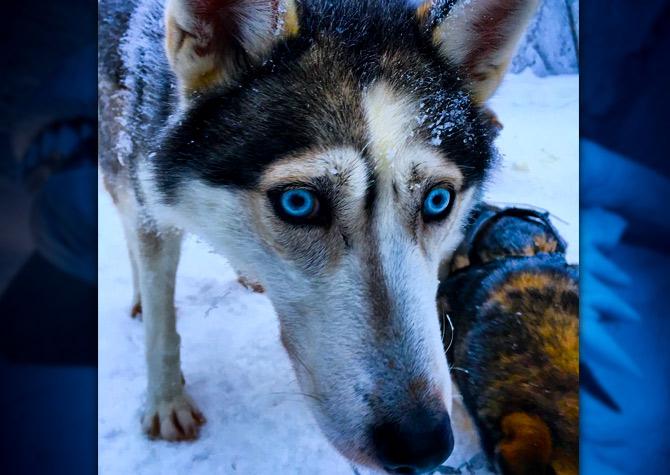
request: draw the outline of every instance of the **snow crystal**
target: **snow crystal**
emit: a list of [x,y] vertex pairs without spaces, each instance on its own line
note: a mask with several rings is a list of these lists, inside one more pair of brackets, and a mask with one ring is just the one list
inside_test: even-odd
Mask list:
[[277,21],[276,26],[274,32],[274,36],[281,36],[284,32],[284,28],[286,19],[287,9],[286,4],[286,0],[279,1],[277,12]]
[[468,95],[464,92],[460,92],[454,96],[450,96],[444,91],[435,92],[430,98],[423,98],[419,103],[420,114],[416,118],[418,125],[428,127],[431,132],[431,144],[435,146],[441,145],[444,138],[449,138],[457,127],[460,133],[464,132],[466,137],[465,142],[471,142],[474,138],[467,116],[467,111],[470,106],[471,101]]

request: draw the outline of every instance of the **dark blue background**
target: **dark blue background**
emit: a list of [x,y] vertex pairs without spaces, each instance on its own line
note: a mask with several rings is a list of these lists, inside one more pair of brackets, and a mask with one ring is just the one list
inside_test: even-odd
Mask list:
[[[581,163],[583,312],[582,359],[621,408],[614,412],[584,392],[582,403],[582,472],[589,475],[666,473],[670,459],[669,415],[670,333],[670,271],[670,227],[666,211],[670,196],[670,149],[669,112],[670,2],[665,0],[629,1],[582,0],[581,5],[581,127],[583,142]],[[34,259],[23,264],[23,280],[14,279],[12,311],[0,312],[0,403],[1,411],[0,471],[4,473],[94,473],[96,469],[96,305],[91,296],[95,286],[32,253]],[[87,115],[95,119],[95,85],[96,0],[71,0],[56,2],[21,1],[3,4],[0,103],[0,207],[3,237],[0,264],[31,248],[24,228],[30,197],[7,180],[15,180],[17,168],[12,149],[14,132],[32,128],[37,119]],[[58,214],[63,222],[81,221],[79,231],[95,242],[95,197],[68,208],[66,198]],[[70,184],[75,192],[96,186],[94,175]],[[43,329],[21,338],[7,329]],[[82,254],[97,252],[89,243],[81,248]],[[65,338],[52,338],[59,331]]]
[[[97,472],[97,370],[97,293],[95,281],[97,254],[97,184],[95,162],[97,8],[96,0],[41,1],[23,0],[3,2],[0,65],[0,418],[0,474],[88,474]],[[26,183],[26,160],[19,162],[17,158],[32,154],[34,164],[57,155],[65,159],[62,166],[54,166],[48,180],[34,187]],[[92,133],[86,140],[74,133],[69,121],[75,119],[92,124]],[[32,151],[27,145],[35,137],[40,137]]]
[[585,0],[581,2],[581,167],[582,359],[622,409],[618,414],[596,401],[582,388],[581,423],[581,472],[591,475],[669,473],[670,438],[667,434],[670,417],[670,353],[667,346],[670,341],[670,223],[667,216],[670,193],[670,137],[668,113],[670,109],[670,1],[650,0],[646,2]]

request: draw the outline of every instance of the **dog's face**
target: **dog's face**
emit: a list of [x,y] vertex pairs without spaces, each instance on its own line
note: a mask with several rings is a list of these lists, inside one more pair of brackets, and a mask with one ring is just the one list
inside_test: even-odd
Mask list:
[[[167,49],[183,95],[183,109],[166,130],[154,155],[141,172],[148,202],[168,219],[205,237],[224,254],[240,272],[263,283],[279,315],[282,341],[292,360],[302,391],[308,396],[322,430],[342,453],[357,462],[407,474],[433,469],[450,454],[453,444],[448,413],[452,393],[435,304],[439,263],[459,244],[462,222],[476,198],[492,161],[491,128],[479,97],[490,84],[489,76],[472,80],[442,47],[440,30],[454,15],[422,9],[416,14],[393,0],[382,8],[378,2],[305,2],[297,6],[289,0],[275,12],[276,1],[232,1],[228,16],[247,8],[239,18],[256,18],[254,25],[238,26],[236,39],[246,56],[243,62],[226,58],[226,48],[206,49],[212,38],[198,39],[197,31],[216,36],[217,27],[203,28],[220,16],[205,16],[206,9],[189,10],[189,2],[171,1],[167,15]],[[273,31],[273,38],[253,41],[263,24]]]

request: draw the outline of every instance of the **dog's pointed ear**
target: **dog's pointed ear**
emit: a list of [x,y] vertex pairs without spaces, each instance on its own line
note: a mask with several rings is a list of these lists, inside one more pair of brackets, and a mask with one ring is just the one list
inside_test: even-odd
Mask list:
[[417,16],[425,26],[432,29],[433,41],[439,48],[444,58],[452,64],[461,68],[468,76],[474,100],[479,103],[483,103],[494,93],[501,81],[516,50],[517,44],[538,6],[540,0],[428,0],[417,9]]
[[187,95],[204,91],[214,86],[229,83],[248,65],[261,61],[277,40],[297,34],[299,28],[295,0],[168,0],[165,12],[165,46],[170,65],[177,77],[182,94]]

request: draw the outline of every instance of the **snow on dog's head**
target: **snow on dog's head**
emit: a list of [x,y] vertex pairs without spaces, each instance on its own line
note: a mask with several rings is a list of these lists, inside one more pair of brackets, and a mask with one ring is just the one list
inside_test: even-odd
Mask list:
[[[451,387],[440,332],[435,299],[439,264],[459,244],[462,223],[477,198],[493,160],[493,128],[483,104],[498,84],[514,41],[533,1],[463,0],[450,10],[445,1],[429,2],[414,13],[402,1],[238,1],[194,9],[189,6],[209,2],[172,1],[167,13],[169,57],[181,86],[182,110],[165,131],[152,161],[142,167],[144,194],[157,215],[204,236],[244,274],[263,284],[279,315],[282,340],[322,430],[341,452],[356,462],[400,473],[417,473],[433,469],[448,457],[454,445],[449,418]],[[227,22],[243,22],[260,15],[253,25],[238,25],[219,39],[233,43],[213,49],[218,29],[209,24],[233,6]],[[291,27],[277,34],[284,22]]]

